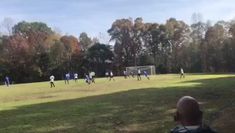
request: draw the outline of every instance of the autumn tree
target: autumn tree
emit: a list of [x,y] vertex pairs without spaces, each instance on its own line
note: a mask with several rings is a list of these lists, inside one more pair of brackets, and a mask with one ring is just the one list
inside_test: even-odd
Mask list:
[[72,70],[71,65],[72,61],[71,63],[72,55],[75,54],[79,54],[80,50],[81,50],[80,45],[77,38],[73,36],[62,36],[60,40],[63,43],[66,53],[65,52],[66,56],[65,56],[67,59],[67,67],[68,71],[71,71]]
[[[29,45],[27,39],[23,38],[21,35],[17,34],[13,35],[8,37],[9,36],[7,36],[3,38],[3,44],[4,44],[2,52],[2,63],[8,68],[6,72],[4,72],[10,74],[10,75],[14,77],[14,79],[18,81],[23,82],[28,78],[27,80],[29,80],[30,76],[29,75],[30,73],[35,74],[35,66],[34,68],[30,57],[31,55],[29,51]],[[20,75],[23,74],[27,76],[25,76],[20,78],[19,75]],[[11,75],[13,72],[15,75]]]
[[54,32],[45,23],[39,22],[27,22],[23,21],[16,24],[10,30],[11,25],[6,23],[4,31],[0,31],[2,33],[9,30],[8,34],[4,34],[0,35],[0,78],[9,75],[16,82],[27,82],[48,80],[50,74],[56,75],[56,79],[62,79],[65,72],[78,72],[81,77],[86,72],[91,71],[95,71],[98,76],[103,76],[105,71],[111,69],[120,75],[125,67],[139,65],[155,65],[158,72],[163,73],[174,72],[178,72],[180,67],[184,68],[186,72],[235,72],[235,44],[235,26],[234,21],[229,22],[225,21],[219,21],[212,25],[209,22],[205,23],[200,19],[200,15],[196,14],[193,24],[189,27],[185,22],[170,18],[164,23],[160,24],[156,22],[149,23],[145,23],[142,18],[130,19],[117,19],[112,25],[108,32],[111,38],[110,40],[112,45],[101,44],[96,37],[91,38],[85,33],[81,33],[79,37],[64,35],[64,36]]

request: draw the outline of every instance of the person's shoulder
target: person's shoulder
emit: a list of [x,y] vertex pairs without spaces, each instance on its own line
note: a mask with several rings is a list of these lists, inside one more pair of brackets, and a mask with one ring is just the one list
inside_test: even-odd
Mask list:
[[194,129],[189,129],[185,127],[183,127],[177,126],[176,128],[172,129],[170,133],[218,133],[213,130],[208,126],[203,125],[203,126],[198,127],[200,128]]
[[171,129],[170,133],[187,133],[185,129],[181,127],[178,126],[176,127],[172,129]]
[[194,133],[216,133],[216,131],[215,131],[208,126],[206,125],[204,125],[200,127],[197,131],[197,132]]

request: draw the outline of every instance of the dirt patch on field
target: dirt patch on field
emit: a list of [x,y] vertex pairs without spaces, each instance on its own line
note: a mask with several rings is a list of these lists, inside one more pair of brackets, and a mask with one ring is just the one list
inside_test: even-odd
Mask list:
[[148,130],[149,125],[143,124],[130,124],[132,125],[128,125],[124,127],[116,127],[115,129],[115,133],[141,133],[149,131]]
[[226,109],[220,113],[218,119],[217,119],[214,121],[212,126],[220,133],[230,133],[234,131],[235,131],[235,118],[234,120],[235,114],[235,107],[231,108]]
[[36,98],[38,99],[43,99],[52,98],[56,96],[47,95],[49,96],[40,96]]

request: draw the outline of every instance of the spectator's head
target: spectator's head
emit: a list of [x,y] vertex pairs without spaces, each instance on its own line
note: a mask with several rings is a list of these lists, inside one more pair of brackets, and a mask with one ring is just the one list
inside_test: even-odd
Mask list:
[[181,98],[180,98],[178,102],[177,103],[177,109],[175,117],[175,121],[176,121],[185,126],[200,125],[202,122],[202,111],[200,110],[199,103],[198,104],[197,100],[190,96],[185,96]]

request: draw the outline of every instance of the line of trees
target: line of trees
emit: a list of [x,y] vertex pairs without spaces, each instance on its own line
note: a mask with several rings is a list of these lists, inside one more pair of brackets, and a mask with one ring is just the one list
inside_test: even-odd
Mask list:
[[168,19],[164,24],[152,23],[144,23],[142,18],[137,18],[133,21],[130,17],[130,19],[119,19],[114,22],[108,32],[115,43],[114,48],[115,59],[114,60],[116,67],[119,70],[126,66],[145,65],[155,65],[158,73],[172,73],[178,72],[181,67],[185,69],[188,72],[235,72],[235,25],[234,21],[229,22],[219,21],[213,25],[209,22],[205,23],[199,20],[195,21],[191,26],[182,21],[177,20],[173,18]]
[[114,45],[100,44],[97,38],[91,38],[85,33],[81,33],[79,37],[68,35],[61,35],[53,30],[44,23],[40,22],[27,22],[23,21],[11,26],[9,19],[4,25],[8,33],[4,35],[0,35],[0,78],[2,79],[7,75],[11,77],[15,82],[28,82],[48,80],[49,75],[53,74],[58,79],[63,79],[63,75],[68,72],[78,72],[81,77],[86,73],[90,71],[95,71],[98,76],[104,76],[106,71],[111,70],[118,74],[122,74],[123,69],[128,66],[145,65],[155,65],[158,73],[173,73],[178,72],[180,67],[184,68],[186,72],[235,72],[235,24],[232,20],[231,22],[219,21],[213,25],[197,20],[191,26],[182,21],[177,20],[173,18],[168,19],[164,24],[154,23],[145,23],[142,18],[130,19],[119,19],[115,21],[107,31],[111,38],[110,41],[114,42]]
[[78,72],[81,78],[85,72],[86,73],[90,71],[96,71],[98,76],[104,75],[106,69],[108,69],[110,63],[113,59],[113,54],[111,50],[111,46],[106,44],[100,44],[96,38],[92,39],[85,33],[80,34],[79,39],[71,35],[65,35],[63,36],[55,32],[49,27],[45,23],[39,22],[27,22],[23,21],[13,26],[11,31],[13,31],[8,35],[4,35],[0,36],[0,78],[4,79],[5,76],[9,76],[14,81],[18,83],[23,82],[28,82],[41,81],[48,80],[48,77],[52,74],[58,79],[63,79],[65,73],[69,73]]

